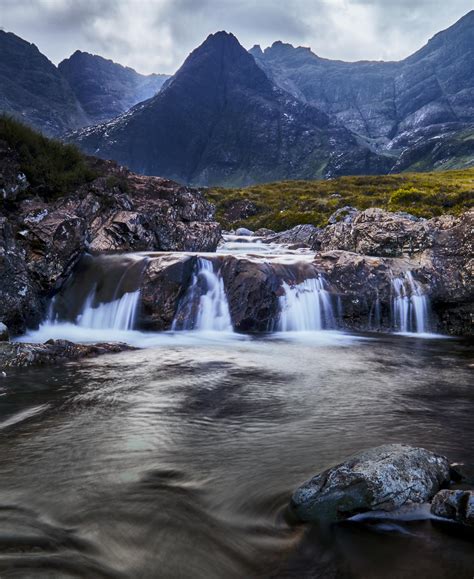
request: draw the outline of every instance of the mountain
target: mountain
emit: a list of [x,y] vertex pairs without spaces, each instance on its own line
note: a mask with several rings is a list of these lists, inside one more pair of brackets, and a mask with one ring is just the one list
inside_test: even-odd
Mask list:
[[202,185],[241,185],[268,180],[327,177],[347,172],[360,174],[385,171],[386,159],[374,154],[354,137],[350,131],[313,106],[301,102],[285,91],[276,87],[232,34],[220,32],[209,36],[203,44],[191,53],[177,73],[157,95],[110,122],[75,133],[71,137],[83,150],[105,158],[112,158],[141,173],[159,175],[188,183]]
[[5,32],[0,29],[0,111],[16,117],[47,134],[57,136],[66,131],[88,124],[87,116],[76,98],[68,83],[61,75],[57,68],[40,52],[36,46],[25,41],[12,33]]
[[58,67],[60,72],[69,83],[76,96],[92,123],[103,122],[119,115],[138,103],[154,96],[170,76],[161,74],[141,75],[129,67],[125,67],[110,60],[78,50],[70,57],[62,61]]
[[[426,161],[426,154],[437,145],[436,139],[442,138],[445,142],[442,147],[450,153],[456,152],[464,158],[465,144],[459,150],[459,132],[473,134],[474,112],[474,11],[471,11],[454,25],[431,39],[421,50],[401,62],[343,62],[324,59],[312,53],[310,49],[277,42],[263,51],[257,46],[250,50],[259,65],[278,86],[302,101],[313,105],[338,120],[347,128],[364,140],[375,150],[404,156],[392,169],[404,170]],[[466,155],[472,160],[474,145],[472,139]],[[441,157],[440,162],[445,166],[449,159]]]

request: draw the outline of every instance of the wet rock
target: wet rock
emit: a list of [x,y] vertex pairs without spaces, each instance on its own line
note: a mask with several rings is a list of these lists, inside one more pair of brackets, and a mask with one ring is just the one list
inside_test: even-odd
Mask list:
[[398,444],[392,444],[370,449],[354,456],[314,477],[298,489],[292,497],[291,506],[293,512],[300,520],[307,521],[327,520],[334,521],[346,519],[358,513],[376,510],[392,511],[410,503],[422,503],[430,500],[449,480],[449,463],[446,458],[424,449]]
[[301,224],[303,225],[298,225],[289,230],[265,237],[265,242],[270,243],[278,243],[291,244],[304,243],[310,247],[314,246],[319,236],[321,229],[311,224]]
[[17,367],[40,366],[54,364],[64,361],[96,356],[109,353],[114,353],[134,349],[125,344],[117,343],[78,344],[63,340],[50,340],[43,344],[17,343],[0,343],[0,369],[5,370],[9,368]]
[[434,226],[423,219],[414,221],[411,217],[403,214],[393,213],[375,208],[371,208],[364,211],[348,214],[349,221],[341,220],[325,228],[319,238],[321,251],[334,250],[341,250],[350,251],[369,256],[394,257],[409,256],[433,246]]
[[255,236],[260,237],[267,237],[275,234],[275,231],[272,230],[267,228],[260,228],[255,231]]
[[451,479],[457,483],[474,486],[474,464],[456,463],[452,463],[450,466],[450,471]]
[[437,493],[432,502],[431,507],[431,511],[434,515],[454,521],[467,526],[474,527],[474,491],[470,490],[451,490],[443,489]]
[[356,208],[349,206],[344,207],[340,208],[331,215],[328,220],[328,224],[331,225],[335,224],[339,222],[346,223],[351,223],[355,216],[360,212]]
[[244,236],[242,237],[253,236],[254,234],[254,232],[246,228],[242,227],[237,229],[235,234],[238,236]]
[[7,327],[4,323],[0,322],[0,342],[4,342],[9,340],[9,332]]
[[[102,175],[91,183],[50,202],[31,195],[12,205],[0,217],[0,317],[14,334],[35,326],[43,319],[49,296],[60,288],[85,252],[170,251],[215,251],[221,237],[221,227],[214,219],[214,207],[208,203],[199,190],[182,186],[170,180],[136,175],[112,162],[91,159],[91,167]],[[0,151],[0,169],[15,153]]]

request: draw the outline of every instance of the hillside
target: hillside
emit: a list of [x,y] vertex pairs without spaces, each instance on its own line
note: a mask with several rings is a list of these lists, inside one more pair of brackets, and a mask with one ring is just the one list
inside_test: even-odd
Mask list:
[[431,217],[446,214],[458,214],[474,205],[474,168],[439,172],[353,177],[345,177],[323,181],[286,181],[259,185],[237,189],[214,188],[207,191],[207,198],[217,206],[217,218],[226,229],[244,226],[254,230],[263,227],[279,231],[288,229],[298,224],[309,223],[319,226],[326,225],[329,216],[336,210],[345,206],[352,206],[362,210],[372,207],[377,207],[393,211],[404,211],[420,217]]

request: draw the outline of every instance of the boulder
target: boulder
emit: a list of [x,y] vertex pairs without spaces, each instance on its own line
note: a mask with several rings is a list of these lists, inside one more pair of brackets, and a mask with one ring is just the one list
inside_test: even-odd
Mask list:
[[255,231],[255,236],[258,237],[267,237],[275,234],[275,231],[267,228],[260,228]]
[[321,231],[322,230],[311,224],[302,224],[296,226],[289,230],[265,237],[265,243],[299,244],[303,243],[310,247],[314,246],[317,242],[318,237]]
[[7,326],[2,322],[0,322],[0,342],[4,342],[9,340],[9,332]]
[[351,223],[356,215],[359,213],[358,209],[350,206],[345,206],[340,208],[333,213],[328,220],[328,224],[331,225],[335,224],[339,222],[347,223]]
[[456,463],[452,463],[450,466],[450,472],[452,480],[457,483],[465,485],[470,485],[474,486],[474,464]]
[[449,483],[449,463],[446,458],[424,449],[400,444],[391,444],[370,449],[355,455],[342,463],[317,475],[296,490],[291,501],[291,508],[297,518],[303,521],[315,521],[319,520],[336,521],[348,518],[356,514],[375,510],[393,511],[409,503],[421,503],[429,501],[443,486]]
[[254,232],[246,228],[242,227],[241,227],[237,229],[235,234],[238,236],[246,237],[249,236],[253,236],[254,234]]
[[453,490],[443,489],[437,493],[432,502],[431,507],[431,512],[436,516],[454,521],[467,526],[474,527],[474,490]]

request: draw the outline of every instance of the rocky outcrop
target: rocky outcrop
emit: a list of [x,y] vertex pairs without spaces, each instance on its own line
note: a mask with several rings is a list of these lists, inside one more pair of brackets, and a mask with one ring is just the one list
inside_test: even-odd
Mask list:
[[50,340],[43,344],[15,343],[0,343],[0,370],[5,371],[11,368],[22,367],[51,365],[70,360],[96,356],[108,353],[114,353],[134,349],[125,344],[115,343],[77,344],[64,340]]
[[442,518],[448,519],[470,527],[474,527],[474,490],[452,490],[444,489],[437,493],[432,502],[431,507],[432,514]]
[[265,236],[265,243],[279,243],[291,245],[297,244],[301,244],[309,247],[314,246],[317,242],[321,229],[309,224],[301,224],[303,225],[298,225],[289,230],[271,235]]
[[346,519],[356,514],[375,510],[392,511],[410,503],[421,503],[429,501],[443,486],[449,484],[449,463],[446,458],[424,449],[397,444],[393,444],[370,449],[352,457],[342,463],[319,474],[297,489],[291,500],[291,508],[296,517],[303,521],[334,521]]
[[4,342],[9,340],[9,332],[7,327],[4,323],[0,323],[0,342]]
[[[160,178],[138,176],[114,163],[90,160],[101,176],[91,182],[52,202],[30,195],[6,207],[0,210],[0,319],[14,332],[22,331],[29,325],[37,325],[44,314],[47,298],[62,286],[81,256],[86,252],[173,251],[214,251],[221,237],[220,225],[214,221],[214,208],[205,199],[200,191]],[[11,154],[7,149],[4,153],[4,158]]]

